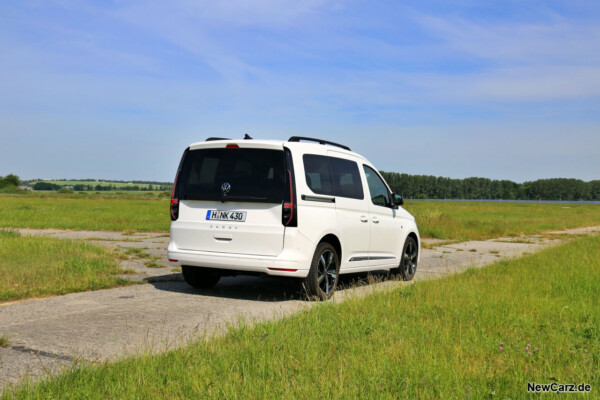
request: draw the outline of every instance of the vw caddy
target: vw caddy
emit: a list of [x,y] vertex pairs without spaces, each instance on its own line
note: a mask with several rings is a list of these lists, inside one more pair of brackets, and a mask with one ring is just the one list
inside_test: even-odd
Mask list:
[[346,146],[324,140],[294,136],[287,141],[255,140],[248,137],[238,140],[212,138],[190,145],[184,152],[176,174],[170,206],[171,222],[168,258],[172,265],[179,266],[187,283],[198,288],[213,287],[222,276],[241,274],[261,274],[301,278],[309,296],[320,299],[329,299],[335,290],[340,274],[379,270],[395,271],[405,280],[413,279],[420,256],[420,238],[415,220],[411,214],[402,208],[403,198],[392,192],[373,164]]

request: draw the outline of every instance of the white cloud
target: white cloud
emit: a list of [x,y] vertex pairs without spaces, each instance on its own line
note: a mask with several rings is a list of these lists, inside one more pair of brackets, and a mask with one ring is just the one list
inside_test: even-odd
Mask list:
[[195,15],[202,18],[207,23],[214,25],[226,24],[230,28],[246,28],[250,27],[269,28],[275,28],[288,27],[292,25],[296,26],[300,20],[316,15],[324,9],[335,10],[343,7],[343,1],[313,0],[300,1],[294,0],[238,0],[216,1],[188,1],[163,3],[159,2],[159,7],[164,4],[168,4],[164,11],[169,13],[169,9],[175,8],[188,15]]
[[598,64],[600,60],[600,53],[597,48],[600,41],[600,26],[579,21],[575,22],[562,18],[557,18],[553,21],[545,23],[526,23],[506,22],[500,23],[488,22],[476,22],[460,18],[443,18],[435,16],[418,15],[414,18],[425,27],[432,35],[437,37],[451,49],[462,54],[501,63],[516,63],[539,64],[544,62],[566,64]]
[[405,75],[402,79],[418,88],[424,97],[443,102],[502,102],[506,103],[543,102],[600,97],[600,66],[570,66],[533,65],[521,67],[505,67],[491,68],[485,71],[459,74],[422,74],[410,76]]

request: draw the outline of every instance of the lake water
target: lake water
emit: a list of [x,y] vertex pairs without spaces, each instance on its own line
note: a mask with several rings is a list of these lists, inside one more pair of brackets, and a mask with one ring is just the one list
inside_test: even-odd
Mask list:
[[568,201],[550,200],[507,200],[473,199],[404,199],[410,201],[442,201],[440,202],[448,201],[471,202],[496,202],[519,203],[546,203],[569,204],[600,204],[600,201],[578,201],[572,200]]

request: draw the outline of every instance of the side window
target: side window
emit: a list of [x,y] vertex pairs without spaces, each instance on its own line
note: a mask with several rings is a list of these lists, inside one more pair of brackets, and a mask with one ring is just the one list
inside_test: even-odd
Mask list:
[[317,155],[306,154],[303,156],[305,177],[308,186],[314,193],[319,194],[359,199],[364,199],[362,184],[357,163],[352,161],[339,158]]
[[387,207],[391,206],[390,194],[384,182],[374,170],[368,166],[364,165],[363,167],[367,180],[371,197],[373,204]]
[[303,157],[305,172],[305,178],[308,186],[314,193],[326,195],[333,195],[331,173],[327,159],[327,157],[315,155],[305,154]]
[[357,163],[349,160],[338,158],[328,157],[332,174],[332,178],[336,195],[337,196],[363,200],[362,199],[364,198],[361,180]]

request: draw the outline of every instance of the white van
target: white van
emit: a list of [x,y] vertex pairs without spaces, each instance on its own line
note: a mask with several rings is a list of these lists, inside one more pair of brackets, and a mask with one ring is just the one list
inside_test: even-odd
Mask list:
[[288,141],[256,140],[248,138],[239,140],[212,138],[191,145],[185,150],[176,175],[171,202],[171,222],[168,258],[173,265],[181,267],[185,280],[194,287],[205,288],[214,286],[223,275],[258,274],[303,278],[306,292],[312,297],[327,299],[333,294],[340,274],[377,270],[397,270],[404,280],[413,279],[420,255],[420,238],[414,217],[401,207],[403,201],[401,196],[394,194],[371,163],[345,146],[325,140],[292,136]]

